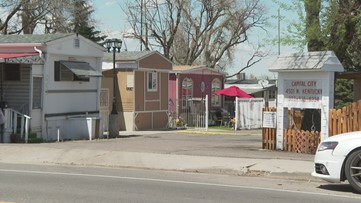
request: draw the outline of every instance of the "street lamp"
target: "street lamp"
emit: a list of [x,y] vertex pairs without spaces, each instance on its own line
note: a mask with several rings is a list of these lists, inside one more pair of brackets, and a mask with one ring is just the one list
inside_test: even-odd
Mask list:
[[122,40],[114,38],[112,39],[106,39],[104,43],[106,47],[108,52],[113,52],[113,91],[112,108],[111,113],[109,117],[109,137],[114,138],[118,136],[119,134],[119,130],[118,113],[116,107],[116,82],[117,80],[115,68],[115,53],[120,51],[122,44]]

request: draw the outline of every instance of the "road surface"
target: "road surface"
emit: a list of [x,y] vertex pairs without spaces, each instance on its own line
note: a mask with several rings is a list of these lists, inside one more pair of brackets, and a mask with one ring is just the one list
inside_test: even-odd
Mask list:
[[76,167],[68,166],[51,166],[0,164],[0,202],[103,202],[197,202],[247,202],[258,203],[273,202],[281,203],[292,202],[296,203],[313,202],[321,203],[340,202],[361,202],[361,195],[354,194],[351,187],[347,184],[329,184],[325,182],[296,181],[263,177],[246,177],[210,174],[131,169],[117,168]]

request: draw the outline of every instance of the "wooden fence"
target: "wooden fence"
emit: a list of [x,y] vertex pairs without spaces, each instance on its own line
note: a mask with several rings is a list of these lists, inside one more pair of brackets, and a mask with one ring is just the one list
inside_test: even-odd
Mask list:
[[[361,131],[361,99],[359,101],[351,104],[340,109],[329,109],[329,136],[332,136],[338,134],[355,131]],[[284,151],[287,151],[301,153],[308,153],[313,154],[316,152],[318,144],[320,143],[320,132],[314,131],[308,131],[289,129],[284,129],[284,137],[283,144]],[[262,149],[276,150],[276,128],[263,128],[262,135]],[[275,112],[277,108],[264,108],[263,111]]]
[[283,147],[284,151],[294,152],[298,153],[315,154],[317,148],[320,141],[320,133],[317,131],[308,131],[289,129],[285,129],[284,132],[284,138]]
[[359,102],[355,102],[350,105],[344,107],[340,109],[330,109],[329,112],[329,136],[331,136],[343,133],[356,131],[360,131],[361,129],[361,100],[357,101]]
[[[263,128],[262,131],[262,147],[263,149],[276,150],[276,128]],[[276,112],[277,109],[275,107],[269,108],[271,107],[267,107],[263,109],[263,112]]]

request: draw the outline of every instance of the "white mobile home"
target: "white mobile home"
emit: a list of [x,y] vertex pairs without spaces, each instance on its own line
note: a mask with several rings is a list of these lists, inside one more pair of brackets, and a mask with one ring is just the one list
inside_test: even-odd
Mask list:
[[[42,35],[0,35],[0,103],[6,115],[6,122],[3,127],[1,138],[1,142],[10,142],[10,134],[19,136],[26,140],[26,136],[29,132],[36,133],[38,137],[48,140],[65,139],[82,139],[94,134],[94,126],[89,126],[89,120],[99,117],[99,111],[102,57],[105,49],[101,46],[77,34],[46,34]],[[93,130],[92,134],[88,133]]]

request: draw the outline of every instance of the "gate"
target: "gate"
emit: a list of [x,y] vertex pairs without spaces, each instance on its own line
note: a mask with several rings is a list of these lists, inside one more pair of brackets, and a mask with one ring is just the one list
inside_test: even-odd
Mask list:
[[[178,109],[173,107],[170,103],[169,109],[170,113],[171,116],[174,110],[177,111],[176,114],[177,121],[184,122],[187,128],[192,128],[203,129],[208,130],[208,95],[206,95],[205,98],[192,98],[185,100],[180,100],[176,103],[179,107]],[[179,122],[176,122],[178,127]]]

